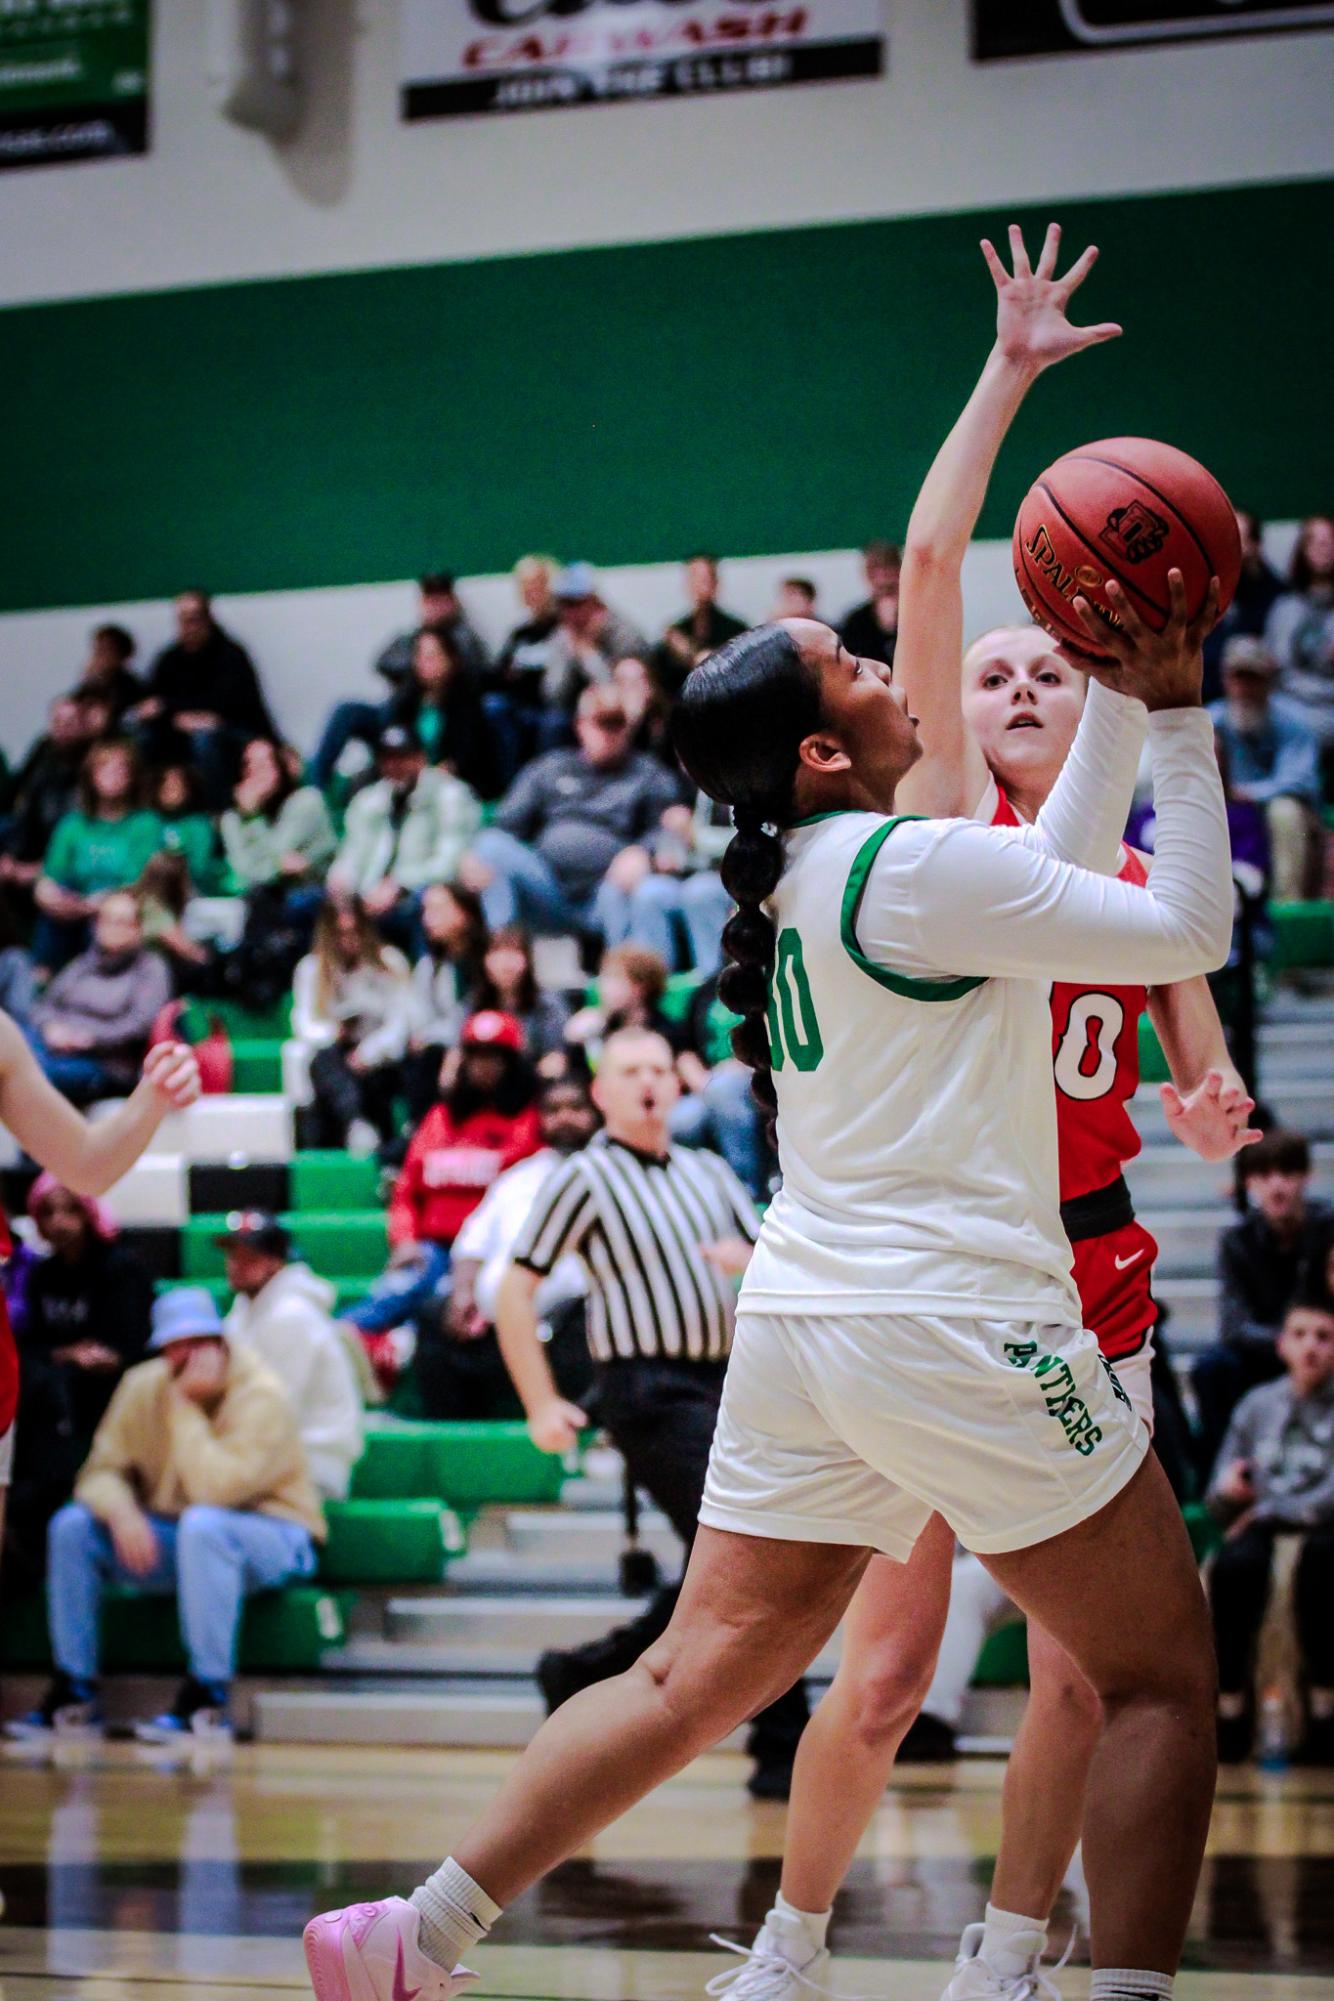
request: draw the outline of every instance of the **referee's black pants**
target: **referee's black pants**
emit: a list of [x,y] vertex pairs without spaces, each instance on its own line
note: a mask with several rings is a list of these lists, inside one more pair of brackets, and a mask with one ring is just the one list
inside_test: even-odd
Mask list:
[[[599,1366],[590,1410],[623,1456],[632,1481],[664,1512],[689,1552],[694,1539],[726,1367],[724,1363],[644,1357]],[[574,1653],[584,1668],[596,1666],[598,1680],[626,1671],[667,1628],[679,1594],[679,1582],[658,1591],[638,1618]],[[799,1681],[781,1697],[753,1719],[747,1747],[759,1764],[789,1765],[810,1711],[805,1681]]]

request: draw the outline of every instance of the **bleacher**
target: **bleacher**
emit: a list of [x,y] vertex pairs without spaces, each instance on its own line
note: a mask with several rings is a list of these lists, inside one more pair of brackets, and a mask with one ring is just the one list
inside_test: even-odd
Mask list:
[[[525,1742],[542,1715],[531,1672],[538,1652],[595,1638],[639,1606],[619,1593],[618,1562],[624,1543],[620,1460],[604,1445],[569,1466],[535,1450],[522,1424],[445,1424],[373,1412],[349,1500],[328,1505],[329,1536],[317,1579],[250,1601],[241,1640],[238,1718],[264,1737],[294,1740],[504,1744]],[[218,1234],[231,1210],[259,1205],[280,1212],[312,1267],[335,1284],[340,1308],[363,1296],[387,1256],[385,1215],[374,1161],[294,1146],[293,1108],[281,1092],[287,1008],[262,1016],[217,1003],[233,1041],[236,1088],[165,1121],[150,1151],[107,1200],[161,1287],[203,1283],[227,1300]],[[1214,1245],[1232,1212],[1230,1168],[1206,1166],[1169,1139],[1155,1084],[1166,1070],[1147,1023],[1142,1043],[1145,1080],[1135,1112],[1145,1147],[1129,1176],[1141,1216],[1160,1242],[1157,1290],[1171,1311],[1170,1340],[1179,1364],[1214,1335]],[[1317,1192],[1334,1198],[1334,991],[1273,991],[1258,1035],[1261,1093],[1273,1111],[1313,1139]],[[122,1700],[131,1708],[146,1677],[175,1675],[182,1663],[173,1602],[112,1591],[106,1607],[105,1665],[126,1678]],[[980,1740],[1010,1735],[1027,1666],[1023,1632],[1017,1625],[994,1636],[980,1665],[964,1730]],[[1322,973],[1334,968],[1334,904],[1282,906],[1273,912],[1275,969]],[[0,1668],[37,1673],[49,1661],[42,1605],[11,1604],[0,1641]],[[681,1548],[665,1519],[646,1509],[639,1538],[669,1577],[679,1568]],[[667,1003],[678,1014],[689,1008],[694,979],[675,977]],[[836,1640],[812,1670],[817,1687],[837,1664]],[[1208,1530],[1197,1509],[1190,1522],[1201,1548]]]

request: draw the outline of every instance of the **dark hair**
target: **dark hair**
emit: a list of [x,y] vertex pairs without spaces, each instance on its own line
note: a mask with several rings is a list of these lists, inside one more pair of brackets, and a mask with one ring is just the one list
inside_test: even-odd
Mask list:
[[112,623],[107,623],[95,626],[92,637],[96,641],[101,641],[111,646],[122,664],[132,657],[136,649],[136,642],[125,627]]
[[258,743],[272,753],[277,778],[274,789],[259,807],[260,817],[272,827],[286,802],[299,789],[299,783],[284,753],[285,747],[267,737],[254,736],[246,743],[243,756],[250,751],[252,743]]
[[1265,1133],[1262,1139],[1244,1151],[1238,1159],[1243,1182],[1275,1171],[1293,1174],[1308,1174],[1311,1168],[1310,1146],[1304,1134],[1276,1127]]
[[[518,1015],[526,1016],[538,1008],[539,990],[534,964],[530,934],[520,925],[502,925],[492,932],[486,943],[487,954],[497,947],[517,948],[524,953],[525,968],[513,1006]],[[505,1011],[510,1005],[501,995],[483,965],[476,986],[476,1010]]]
[[[503,1045],[481,1045],[463,1049],[454,1082],[440,1096],[455,1125],[461,1126],[477,1112],[492,1109],[507,1117],[516,1117],[534,1104],[537,1093],[537,1078],[533,1064],[527,1055]],[[470,1054],[498,1057],[502,1065],[500,1077],[494,1087],[482,1088],[469,1075],[468,1059]]]
[[865,545],[862,552],[863,560],[868,563],[872,560],[899,568],[902,564],[902,552],[897,544],[887,539],[874,539]]
[[785,577],[781,581],[781,588],[797,590],[814,602],[818,594],[817,587],[814,581],[804,576],[794,575]]
[[154,810],[164,817],[166,810],[159,804],[161,789],[170,775],[177,775],[184,781],[185,801],[178,810],[180,814],[197,814],[205,810],[202,777],[196,767],[181,759],[163,764],[153,770],[148,787],[149,798]]
[[[442,889],[464,915],[464,942],[455,962],[469,990],[475,991],[481,982],[483,961],[490,942],[490,934],[480,895],[455,879],[427,887]],[[436,945],[424,932],[427,956],[436,957]],[[479,1002],[471,1011],[480,1011],[483,1004]]]
[[1247,531],[1256,542],[1261,539],[1263,531],[1263,523],[1260,516],[1252,508],[1236,508],[1238,519],[1246,523]]
[[455,591],[455,579],[452,573],[442,571],[423,574],[418,580],[418,591],[424,595],[453,595]]
[[437,643],[443,654],[452,679],[457,678],[462,666],[461,656],[450,629],[446,624],[437,621],[425,624],[414,633],[413,644],[414,665],[417,644],[424,638],[430,638]]
[[1298,592],[1304,592],[1309,589],[1314,579],[1315,574],[1305,549],[1308,532],[1316,522],[1332,522],[1334,518],[1328,512],[1321,511],[1306,517],[1302,522],[1290,563],[1289,580],[1291,589]]
[[777,887],[783,867],[782,844],[771,830],[790,821],[800,743],[821,725],[820,682],[785,626],[770,623],[735,637],[693,670],[685,682],[673,716],[673,738],[680,762],[691,780],[716,802],[731,807],[736,831],[720,863],[723,884],[738,907],[724,928],[722,942],[729,961],[718,982],[719,999],[742,1019],[732,1033],[733,1054],[752,1069],[752,1092],[773,1141],[776,1113],[767,1016],[776,945],[774,925],[762,906]]

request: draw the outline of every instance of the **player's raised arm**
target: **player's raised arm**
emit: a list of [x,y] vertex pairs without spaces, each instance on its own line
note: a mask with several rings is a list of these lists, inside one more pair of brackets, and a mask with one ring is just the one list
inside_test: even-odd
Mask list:
[[915,503],[906,536],[900,590],[900,622],[893,674],[905,690],[910,711],[919,718],[925,757],[899,788],[901,808],[943,817],[973,811],[986,785],[986,767],[962,720],[959,671],[963,647],[962,561],[976,526],[998,451],[1031,383],[1050,365],[1121,333],[1114,322],[1076,328],[1066,317],[1070,299],[1094,265],[1098,251],[1091,245],[1061,279],[1056,276],[1061,231],[1050,224],[1036,270],[1031,267],[1020,227],[1010,226],[1011,273],[988,240],[981,244],[997,293],[997,338],[967,405],[938,453]]
[[148,1053],[140,1082],[127,1100],[95,1125],[89,1122],[49,1082],[16,1024],[0,1011],[0,1119],[31,1157],[77,1193],[97,1195],[114,1185],[138,1159],[167,1113],[193,1103],[201,1089],[195,1053],[183,1044],[160,1044]]

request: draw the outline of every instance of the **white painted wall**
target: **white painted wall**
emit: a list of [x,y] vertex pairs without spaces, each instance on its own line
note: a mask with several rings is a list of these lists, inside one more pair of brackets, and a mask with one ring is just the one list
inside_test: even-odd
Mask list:
[[[215,608],[220,621],[252,650],[282,730],[305,751],[310,751],[333,702],[344,697],[372,698],[384,689],[370,664],[388,639],[414,622],[415,591],[405,583],[218,597]],[[76,680],[92,626],[109,619],[124,625],[138,638],[142,665],[173,635],[169,605],[153,602],[8,615],[0,620],[0,657],[6,662],[0,741],[12,761],[40,727],[49,700]],[[835,621],[863,595],[859,555],[853,550],[732,559],[724,566],[723,601],[739,615],[758,622],[771,610],[778,582],[790,573],[809,577],[819,585],[819,614]],[[1027,621],[1013,578],[1009,540],[975,542],[964,567],[965,632],[971,638],[997,624]],[[683,609],[679,565],[666,564],[612,568],[600,572],[604,595],[653,638]],[[460,596],[485,639],[496,646],[515,622],[518,607],[508,575],[465,579]],[[1266,525],[1265,552],[1283,573],[1297,532],[1295,522]]]
[[0,303],[141,290],[272,275],[371,267],[1034,200],[1273,179],[1334,172],[1334,33],[1291,34],[987,66],[969,62],[967,0],[890,0],[890,73],[883,80],[715,98],[405,125],[397,118],[398,0],[306,0],[312,111],[299,138],[281,148],[220,120],[205,75],[207,0],[158,0],[153,71],[153,151],[146,159],[0,175]]

